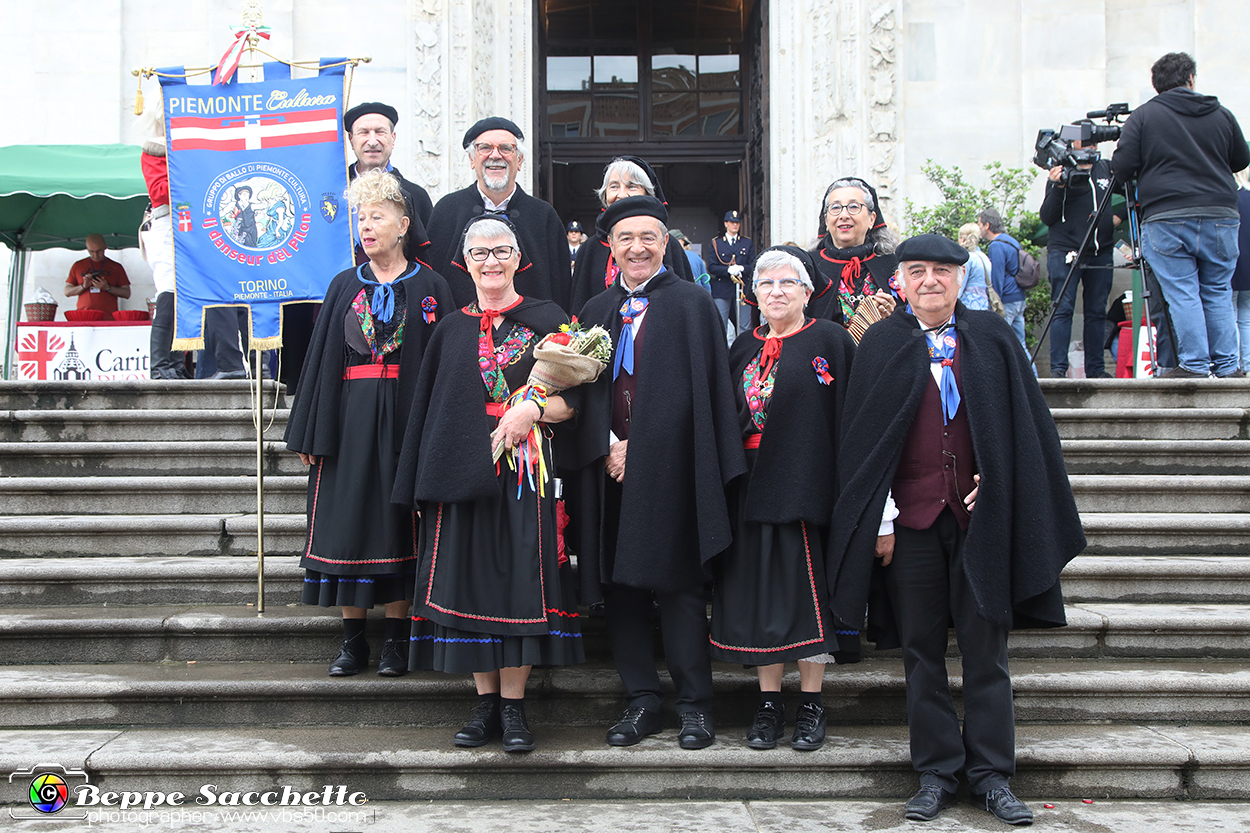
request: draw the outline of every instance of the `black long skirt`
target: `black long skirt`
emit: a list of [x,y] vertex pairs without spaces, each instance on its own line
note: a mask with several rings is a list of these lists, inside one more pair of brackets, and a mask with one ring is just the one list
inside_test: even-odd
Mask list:
[[[711,655],[716,660],[760,666],[832,654],[839,663],[859,661],[859,631],[841,630],[831,614],[824,568],[824,549],[828,530],[802,521],[783,524],[756,523],[745,520],[748,477],[737,482],[731,504],[735,535],[731,546],[713,564],[714,590],[710,633]],[[757,451],[747,451],[748,463],[753,466]]]
[[310,470],[307,505],[308,535],[301,565],[306,570],[302,603],[324,606],[368,607],[412,598],[417,562],[418,529],[414,512],[390,502],[398,458],[396,438],[396,379],[344,379],[340,407],[341,434],[336,455],[324,457]]
[[501,464],[500,496],[463,503],[423,504],[422,557],[416,580],[409,667],[456,673],[488,672],[507,667],[572,665],[585,661],[576,601],[575,580],[568,564],[558,564],[552,493],[540,499],[525,483],[518,498],[517,475]]

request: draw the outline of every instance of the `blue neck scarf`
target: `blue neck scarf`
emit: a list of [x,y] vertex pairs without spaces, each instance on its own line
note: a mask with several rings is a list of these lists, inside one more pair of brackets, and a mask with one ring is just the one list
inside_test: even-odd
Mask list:
[[417,262],[412,270],[393,281],[386,283],[378,281],[371,281],[365,278],[363,272],[366,264],[361,264],[357,269],[357,277],[362,284],[375,286],[371,307],[371,312],[381,323],[389,323],[392,319],[394,312],[394,295],[393,284],[416,274],[422,267]]
[[626,297],[620,309],[620,313],[623,321],[614,364],[613,381],[615,381],[624,367],[626,373],[633,375],[634,369],[634,342],[632,321],[645,310],[648,304],[648,298],[644,295],[630,295]]
[[938,331],[938,346],[934,346],[931,340],[926,337],[931,362],[941,362],[942,368],[939,389],[942,407],[944,426],[953,419],[959,407],[961,400],[953,369],[953,361],[957,343],[957,337],[954,325],[955,320],[952,314],[951,322]]

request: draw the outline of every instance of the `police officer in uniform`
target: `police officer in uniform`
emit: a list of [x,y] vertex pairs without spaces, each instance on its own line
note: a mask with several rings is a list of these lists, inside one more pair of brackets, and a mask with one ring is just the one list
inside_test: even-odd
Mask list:
[[571,264],[575,262],[578,251],[587,238],[579,221],[573,220],[566,225],[566,232],[570,253]]
[[733,317],[735,334],[740,328],[739,315],[739,289],[744,275],[751,276],[756,253],[751,239],[740,236],[743,215],[737,210],[729,210],[724,216],[725,233],[713,239],[705,252],[705,260],[711,283],[711,291],[717,307],[727,322]]

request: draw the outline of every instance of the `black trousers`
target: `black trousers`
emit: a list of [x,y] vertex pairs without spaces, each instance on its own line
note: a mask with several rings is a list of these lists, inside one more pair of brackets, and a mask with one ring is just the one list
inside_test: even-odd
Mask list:
[[157,295],[155,315],[152,320],[150,336],[150,378],[155,379],[174,379],[185,378],[183,351],[172,351],[171,347],[174,331],[175,294],[171,292],[162,292]]
[[[948,508],[929,529],[917,530],[895,524],[896,544],[887,577],[903,648],[912,764],[924,785],[936,785],[953,792],[957,785],[957,773],[962,769],[975,795],[1006,784],[1015,771],[1013,700],[1007,660],[1007,629],[987,622],[978,615],[973,591],[963,568],[962,549],[965,534]],[[962,734],[949,687],[945,660],[949,623],[953,622],[962,659],[964,722]]]
[[[677,712],[700,711],[710,714],[713,696],[705,596],[702,584],[673,592],[656,592],[622,585],[604,584],[604,603],[609,639],[615,665],[625,688],[628,705],[659,709],[663,700],[654,647],[652,609],[652,599],[658,604],[664,653],[669,673],[677,690]],[[604,524],[605,578],[610,577],[619,525],[621,486],[609,478],[605,484]]]

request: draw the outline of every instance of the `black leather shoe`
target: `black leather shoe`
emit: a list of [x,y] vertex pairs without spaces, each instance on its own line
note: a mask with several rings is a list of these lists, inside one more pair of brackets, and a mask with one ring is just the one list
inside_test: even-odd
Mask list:
[[607,732],[607,744],[614,746],[628,746],[637,744],[646,736],[658,733],[663,726],[659,710],[645,707],[627,707],[617,721]]
[[781,710],[765,705],[758,709],[752,726],[747,735],[747,746],[753,749],[772,749],[776,747],[779,737],[784,729],[784,715]]
[[814,751],[820,749],[825,742],[826,717],[824,708],[818,704],[804,703],[799,707],[795,720],[795,726],[791,742],[791,748],[800,751]]
[[402,677],[408,672],[406,650],[408,646],[407,640],[395,639],[387,639],[383,643],[379,658],[377,673],[382,676],[391,677]]
[[954,804],[956,797],[955,793],[947,791],[936,785],[923,785],[905,805],[905,817],[910,820],[930,821],[936,818],[942,810]]
[[715,736],[712,721],[710,715],[697,711],[690,711],[680,714],[682,726],[678,736],[679,746],[683,749],[688,749],[692,750],[705,748],[713,743]]
[[358,674],[367,667],[370,653],[369,645],[363,636],[343,641],[339,654],[329,667],[329,676],[335,677],[352,676]]
[[454,744],[459,747],[479,747],[484,745],[502,732],[499,702],[494,700],[482,700],[476,705],[469,721],[454,737]]
[[500,714],[500,719],[502,727],[502,740],[504,752],[531,752],[535,747],[534,737],[529,730],[523,704],[506,704],[501,707]]
[[1029,807],[1012,793],[1007,785],[992,789],[984,795],[972,795],[972,803],[990,812],[1003,822],[1013,825],[1030,825],[1035,818]]

